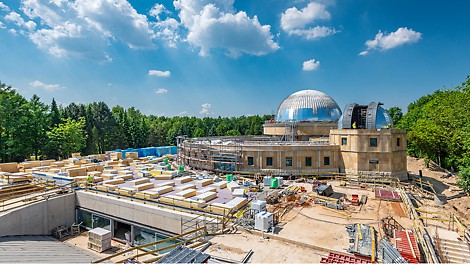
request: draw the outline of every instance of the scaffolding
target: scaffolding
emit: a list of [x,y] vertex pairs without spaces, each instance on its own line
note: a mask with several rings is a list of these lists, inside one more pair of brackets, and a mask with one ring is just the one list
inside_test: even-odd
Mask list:
[[239,137],[219,137],[197,138],[188,138],[184,136],[180,136],[178,139],[178,152],[177,159],[178,165],[189,166],[196,169],[203,170],[207,170],[224,173],[237,171],[238,165],[242,164],[242,154],[243,140]]
[[283,141],[288,141],[292,142],[297,140],[297,130],[296,121],[294,120],[290,120],[285,122],[284,134],[281,139]]

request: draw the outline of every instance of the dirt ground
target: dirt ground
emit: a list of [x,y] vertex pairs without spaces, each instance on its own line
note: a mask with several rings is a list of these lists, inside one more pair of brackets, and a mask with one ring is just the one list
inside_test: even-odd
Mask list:
[[216,256],[226,258],[233,260],[240,261],[245,257],[249,250],[253,250],[254,253],[249,262],[254,263],[319,263],[321,259],[321,256],[328,256],[325,252],[316,251],[308,247],[301,246],[286,242],[270,238],[268,238],[270,234],[265,234],[265,238],[257,234],[253,234],[243,231],[239,231],[234,234],[226,234],[214,237],[210,240],[213,244],[204,252]]
[[[392,216],[404,227],[409,229],[413,228],[413,222],[407,218],[401,202],[392,202],[375,199],[373,192],[368,190],[339,186],[339,181],[327,182],[332,185],[335,192],[350,198],[352,194],[368,195],[368,202],[362,206],[349,206],[341,213],[330,210],[322,206],[311,203],[307,206],[295,207],[283,217],[282,221],[276,229],[276,235],[270,239],[262,239],[260,235],[255,235],[244,232],[214,237],[211,242],[216,243],[206,251],[211,254],[236,260],[241,260],[251,248],[255,252],[250,262],[259,263],[278,263],[282,262],[311,263],[319,262],[321,256],[326,256],[328,250],[346,253],[349,246],[349,238],[345,226],[350,224],[359,223],[373,225],[379,234],[378,240],[384,235],[380,222],[383,217]],[[410,174],[419,175],[419,170],[422,170],[423,180],[428,180],[433,183],[438,192],[451,196],[461,192],[456,183],[456,177],[442,178],[440,177],[449,173],[438,168],[435,164],[431,164],[431,168],[426,168],[423,160],[408,157],[408,170]],[[469,225],[470,196],[449,200],[449,203],[443,206],[436,205],[433,200],[423,200],[422,209],[439,212],[445,211],[456,214]],[[311,185],[305,184],[296,184],[304,187],[311,192]],[[283,242],[283,239],[296,240],[296,244]],[[448,224],[442,222],[439,225],[446,229]],[[316,247],[324,250],[315,250],[310,247]]]
[[[93,254],[97,255],[97,259],[104,258],[116,253],[121,250],[123,249],[127,249],[126,245],[113,240],[111,242],[111,248],[101,253],[92,250],[87,247],[88,237],[88,233],[86,230],[84,233],[83,231],[80,235],[73,237],[68,237],[63,240],[63,242],[82,249],[93,253]],[[112,263],[108,261],[107,263]]]
[[[442,194],[449,196],[456,195],[462,191],[457,185],[457,177],[455,176],[447,178],[440,178],[444,175],[448,174],[448,171],[442,169],[434,163],[430,162],[430,168],[426,168],[424,160],[411,157],[407,157],[408,170],[410,174],[419,175],[419,170],[422,170],[423,178],[426,179],[430,178],[431,179],[438,182],[436,185],[440,185],[439,182],[444,183]],[[456,215],[468,226],[470,226],[470,196],[466,196],[450,200],[449,199],[447,204],[443,206],[439,206],[431,201],[424,201],[423,208],[427,210],[448,212]]]
[[[378,240],[383,234],[380,223],[381,218],[392,216],[402,225],[407,228],[412,228],[412,221],[407,218],[400,202],[381,201],[374,198],[374,192],[369,190],[338,186],[341,182],[333,181],[327,183],[332,185],[336,195],[345,195],[350,198],[352,194],[365,195],[369,196],[366,204],[362,206],[349,206],[343,211],[338,211],[311,203],[305,206],[296,206],[281,219],[275,230],[275,235],[267,234],[271,239],[262,239],[260,235],[254,235],[243,232],[215,237],[210,241],[216,244],[211,246],[208,252],[214,255],[237,260],[241,260],[251,248],[255,252],[250,262],[275,263],[285,262],[292,263],[318,263],[322,255],[326,257],[330,250],[347,254],[347,250],[350,245],[346,226],[351,224],[360,223],[374,226],[379,235]],[[303,186],[308,190],[306,194],[312,193],[310,184],[298,183],[296,185]],[[276,251],[270,250],[276,246]]]

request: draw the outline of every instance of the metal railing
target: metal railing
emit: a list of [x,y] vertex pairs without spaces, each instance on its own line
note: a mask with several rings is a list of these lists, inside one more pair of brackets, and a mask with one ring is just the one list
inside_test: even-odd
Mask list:
[[39,191],[32,194],[26,194],[10,199],[1,201],[0,208],[0,212],[4,212],[16,209],[21,207],[39,202],[45,200],[50,199],[48,198],[59,196],[63,194],[72,192],[76,184],[76,183],[73,182],[66,184],[49,188],[45,188],[44,190]]
[[[100,263],[120,256],[126,253],[136,250],[136,254],[117,261],[117,263],[122,263],[127,260],[131,258],[138,260],[139,257],[141,257],[152,254],[157,254],[162,251],[170,249],[180,245],[186,244],[198,239],[206,237],[207,233],[206,227],[204,226],[194,230],[175,236],[161,240],[129,248],[109,256],[92,262],[93,263]],[[145,248],[158,245],[166,242],[177,241],[182,239],[184,240],[168,246],[154,250],[150,250],[146,251]],[[151,259],[147,259],[149,260],[144,260],[144,262],[152,262],[156,260]],[[190,237],[188,239],[184,239],[184,238],[188,236]],[[143,253],[138,253],[140,249]]]

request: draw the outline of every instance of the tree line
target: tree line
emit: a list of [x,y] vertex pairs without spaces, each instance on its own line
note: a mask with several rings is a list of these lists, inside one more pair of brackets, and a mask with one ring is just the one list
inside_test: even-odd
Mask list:
[[22,161],[34,157],[58,159],[70,157],[71,153],[80,152],[84,155],[103,153],[108,150],[159,146],[176,145],[177,136],[184,135],[191,137],[222,136],[253,135],[261,135],[263,131],[263,125],[266,120],[274,119],[272,115],[209,118],[211,117],[198,118],[194,117],[169,117],[149,115],[145,115],[133,107],[126,109],[120,106],[116,106],[111,109],[103,102],[94,102],[86,105],[72,103],[66,106],[59,106],[53,98],[50,105],[43,103],[38,96],[34,95],[28,100],[18,93],[10,86],[0,82],[0,162]]
[[408,106],[407,113],[403,115],[401,109],[397,107],[393,107],[388,111],[392,117],[395,127],[407,130],[408,142],[408,154],[415,157],[424,158],[426,163],[433,161],[443,167],[453,171],[459,171],[460,186],[470,192],[470,76],[458,87],[442,89],[430,94],[423,96]]

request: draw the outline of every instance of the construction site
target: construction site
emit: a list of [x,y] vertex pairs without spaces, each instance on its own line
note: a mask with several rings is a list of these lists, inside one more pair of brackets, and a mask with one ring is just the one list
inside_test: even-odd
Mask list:
[[260,137],[178,138],[178,147],[155,147],[114,151],[85,157],[76,152],[70,159],[58,161],[50,160],[0,164],[0,262],[95,263],[370,263],[470,263],[469,196],[456,185],[456,176],[432,163],[429,167],[421,160],[406,156],[406,131],[394,129],[387,112],[377,102],[366,105],[350,104],[341,111],[334,100],[319,91],[307,90],[289,96],[280,105],[276,119],[264,125],[265,135]]

